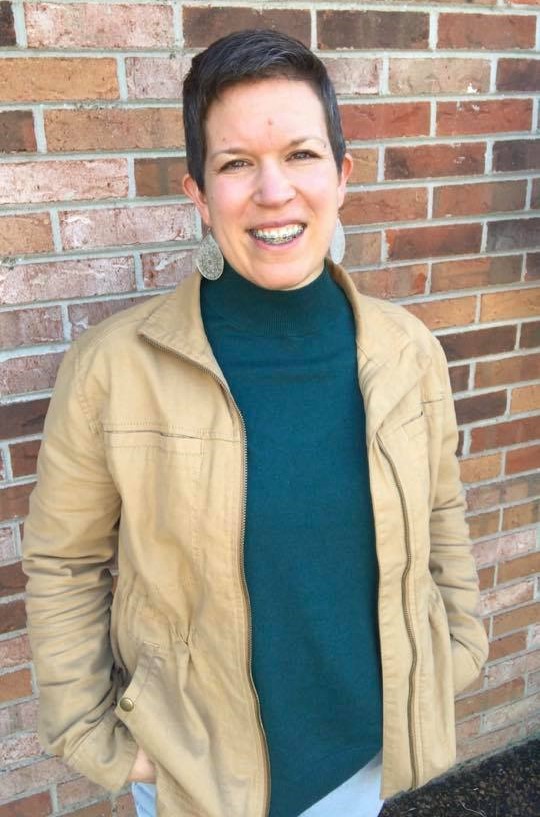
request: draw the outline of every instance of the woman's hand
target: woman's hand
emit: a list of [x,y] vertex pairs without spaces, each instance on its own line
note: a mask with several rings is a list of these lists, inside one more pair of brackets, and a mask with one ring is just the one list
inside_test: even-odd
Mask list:
[[129,776],[129,782],[155,783],[156,779],[155,768],[153,762],[149,759],[144,750],[139,747],[137,753],[136,757]]

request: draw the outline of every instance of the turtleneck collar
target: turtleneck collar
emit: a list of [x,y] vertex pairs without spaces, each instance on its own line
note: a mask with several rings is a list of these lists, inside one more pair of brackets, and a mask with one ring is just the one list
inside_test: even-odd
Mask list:
[[344,297],[339,287],[333,280],[326,265],[318,277],[303,287],[291,290],[271,290],[258,286],[236,272],[226,260],[222,277],[214,281],[203,280],[201,286],[201,305],[204,313],[218,316],[239,331],[255,335],[298,336],[316,334],[343,308]]

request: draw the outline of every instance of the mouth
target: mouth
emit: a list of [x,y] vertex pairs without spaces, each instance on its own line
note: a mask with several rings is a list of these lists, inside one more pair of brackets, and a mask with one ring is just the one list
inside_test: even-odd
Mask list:
[[255,228],[248,231],[250,235],[258,241],[270,246],[290,244],[301,236],[305,230],[307,225],[300,223],[292,223],[281,227],[263,228]]

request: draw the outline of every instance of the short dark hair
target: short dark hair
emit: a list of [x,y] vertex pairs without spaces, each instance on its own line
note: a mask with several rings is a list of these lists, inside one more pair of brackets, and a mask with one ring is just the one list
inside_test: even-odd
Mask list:
[[280,77],[307,82],[313,88],[323,106],[331,147],[337,168],[340,173],[346,148],[342,130],[335,90],[322,61],[300,41],[282,33],[267,29],[247,29],[230,34],[219,39],[193,58],[190,70],[183,83],[183,112],[188,172],[197,184],[200,190],[204,191],[204,168],[206,157],[206,139],[205,124],[210,106],[225,89],[240,83]]

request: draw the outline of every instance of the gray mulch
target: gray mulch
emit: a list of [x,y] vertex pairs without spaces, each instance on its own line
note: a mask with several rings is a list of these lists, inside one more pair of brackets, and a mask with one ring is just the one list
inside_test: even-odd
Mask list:
[[540,817],[540,738],[536,738],[476,763],[466,765],[434,781],[415,791],[403,794],[386,803],[379,817]]

